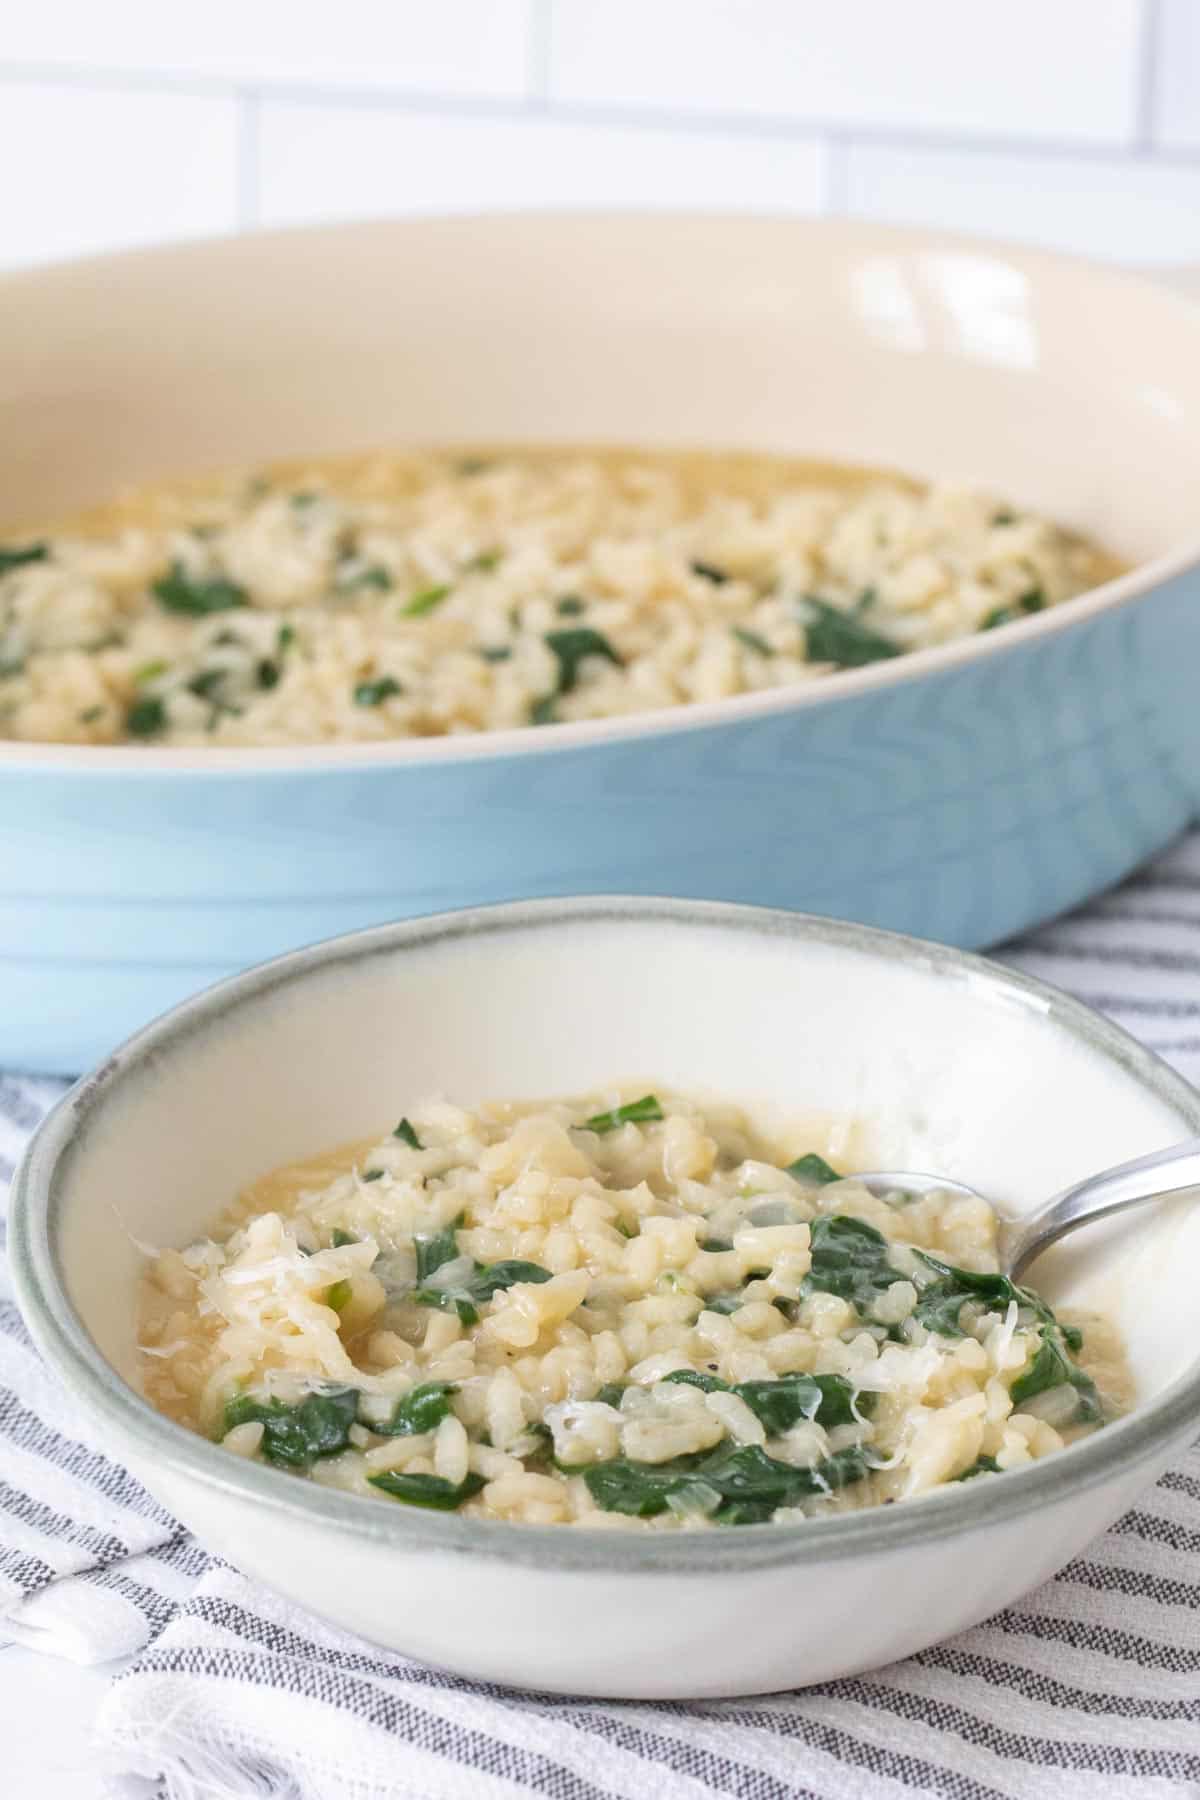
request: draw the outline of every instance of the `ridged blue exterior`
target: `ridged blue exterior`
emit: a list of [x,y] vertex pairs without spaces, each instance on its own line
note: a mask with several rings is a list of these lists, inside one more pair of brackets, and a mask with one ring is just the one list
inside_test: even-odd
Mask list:
[[297,772],[79,775],[63,770],[0,771],[3,856],[0,868],[0,1066],[79,1071],[161,1010],[226,973],[308,941],[394,918],[503,899],[607,891],[740,900],[830,914],[974,948],[998,942],[1115,881],[1188,823],[1200,781],[1200,720],[1193,694],[1200,654],[1200,580],[1193,572],[1145,598],[1030,643],[1018,642],[976,662],[850,696],[760,718],[543,754],[391,768],[361,766]]

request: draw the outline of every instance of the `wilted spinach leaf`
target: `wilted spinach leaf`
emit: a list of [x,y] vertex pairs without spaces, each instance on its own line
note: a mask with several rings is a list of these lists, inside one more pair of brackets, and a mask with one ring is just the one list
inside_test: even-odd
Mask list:
[[248,1394],[235,1396],[225,1408],[222,1436],[239,1425],[253,1421],[263,1425],[261,1452],[270,1461],[299,1469],[307,1468],[315,1460],[340,1453],[348,1447],[350,1426],[355,1423],[359,1400],[358,1389],[344,1388],[311,1393],[294,1406],[278,1400],[259,1400]]
[[800,1181],[813,1185],[824,1185],[843,1179],[835,1169],[822,1157],[815,1153],[809,1153],[798,1158],[786,1166],[785,1173]]
[[1077,1420],[1095,1423],[1105,1416],[1094,1382],[1068,1355],[1082,1348],[1082,1334],[1078,1328],[1060,1323],[1050,1306],[1030,1290],[1017,1285],[1001,1274],[969,1271],[948,1264],[921,1250],[920,1259],[937,1272],[937,1279],[921,1290],[913,1316],[929,1330],[948,1337],[963,1337],[959,1316],[963,1303],[970,1298],[983,1303],[987,1310],[1003,1314],[1011,1303],[1033,1312],[1039,1323],[1041,1341],[1032,1361],[1010,1388],[1014,1408],[1052,1387],[1066,1384],[1077,1390]]
[[157,697],[145,696],[134,701],[127,711],[125,722],[126,730],[135,737],[148,737],[156,735],[165,729],[167,721],[166,710],[163,700]]
[[803,1420],[813,1420],[827,1428],[858,1421],[869,1409],[873,1396],[864,1393],[860,1398],[859,1414],[854,1411],[855,1389],[845,1378],[834,1374],[817,1375],[799,1374],[732,1385],[709,1373],[682,1368],[662,1377],[665,1381],[695,1386],[706,1392],[723,1391],[732,1393],[743,1400],[771,1436],[781,1435]]
[[966,1469],[952,1479],[958,1482],[966,1481],[986,1472],[1002,1472],[996,1459],[990,1455],[981,1455]]
[[705,1298],[703,1304],[704,1310],[727,1316],[739,1310],[746,1302],[746,1297],[743,1291],[736,1290],[728,1292],[710,1295]]
[[574,627],[553,631],[545,635],[544,641],[558,662],[558,679],[554,691],[536,702],[531,712],[531,722],[539,724],[553,722],[554,706],[557,699],[572,692],[577,684],[581,664],[589,657],[600,657],[619,667],[623,665],[623,660],[605,636],[591,627]]
[[478,1307],[492,1299],[497,1292],[522,1282],[543,1283],[552,1279],[551,1272],[534,1263],[518,1259],[509,1259],[486,1265],[476,1264],[473,1273],[464,1281],[452,1287],[422,1286],[411,1296],[417,1303],[455,1312],[463,1324],[472,1325],[478,1322]]
[[772,658],[776,652],[769,642],[758,633],[746,627],[736,625],[731,628],[732,635],[748,649],[765,658]]
[[753,1381],[737,1384],[734,1390],[747,1404],[771,1436],[781,1435],[802,1420],[814,1420],[825,1428],[856,1423],[869,1411],[874,1396],[865,1392],[859,1396],[857,1414],[855,1408],[855,1388],[848,1380],[835,1374],[795,1375],[772,1380]]
[[495,1293],[519,1283],[542,1284],[552,1279],[552,1272],[530,1261],[518,1259],[509,1259],[478,1267],[475,1275],[470,1279],[469,1287],[473,1297],[485,1302],[494,1297]]
[[393,588],[391,573],[383,564],[362,565],[354,557],[346,559],[337,571],[336,586],[339,593],[343,594],[372,589],[386,593]]
[[700,1479],[718,1492],[724,1504],[713,1516],[721,1523],[750,1523],[768,1519],[776,1508],[844,1486],[865,1476],[873,1465],[867,1452],[861,1450],[841,1451],[810,1470],[772,1459],[760,1446],[721,1446],[710,1452],[679,1457],[660,1464],[646,1464],[620,1458],[586,1468],[582,1475],[594,1500],[601,1508],[637,1517],[651,1517],[666,1509],[669,1499]]
[[248,605],[248,596],[241,586],[223,577],[192,577],[181,562],[174,561],[167,573],[152,584],[152,591],[165,609],[171,612],[193,616],[203,616]]
[[1022,595],[1012,604],[998,606],[990,611],[983,619],[979,628],[983,632],[1036,613],[1044,609],[1046,603],[1043,590],[1039,587],[1034,587]]
[[446,1288],[422,1287],[412,1293],[412,1298],[416,1303],[456,1314],[461,1324],[470,1326],[478,1323],[479,1317],[478,1309],[468,1290],[463,1287]]
[[641,1123],[661,1121],[664,1116],[660,1103],[654,1095],[646,1095],[640,1099],[620,1106],[607,1112],[594,1115],[586,1120],[585,1128],[602,1135],[617,1128],[625,1123]]
[[807,660],[847,668],[859,667],[902,654],[901,646],[865,624],[861,618],[811,596],[806,596],[803,603]]
[[949,1264],[925,1251],[917,1251],[921,1260],[937,1273],[938,1279],[921,1289],[914,1316],[929,1329],[951,1337],[964,1335],[958,1323],[959,1310],[966,1299],[982,1301],[989,1310],[1004,1312],[1010,1303],[1032,1310],[1040,1321],[1059,1332],[1068,1349],[1076,1352],[1082,1347],[1082,1333],[1075,1327],[1060,1325],[1052,1309],[1031,1290],[1018,1286],[1002,1274],[967,1270]]
[[[464,1221],[464,1215],[460,1214],[434,1235],[414,1237],[418,1283],[423,1284],[442,1265],[455,1259],[458,1255],[456,1236]],[[395,1135],[402,1136],[399,1127]]]
[[44,542],[37,542],[24,546],[0,546],[0,577],[13,569],[30,564],[48,560],[49,556],[49,546]]
[[662,1377],[662,1381],[682,1385],[693,1386],[706,1393],[718,1391],[725,1392],[733,1391],[729,1383],[710,1373],[684,1368],[672,1371]]
[[378,706],[388,699],[404,693],[403,687],[392,676],[386,675],[374,680],[364,681],[356,684],[353,690],[353,698],[356,705],[367,707]]
[[425,616],[437,609],[452,591],[451,585],[437,585],[416,594],[401,609],[402,616],[411,617]]
[[810,1226],[811,1268],[800,1289],[803,1297],[813,1292],[827,1292],[849,1300],[863,1316],[869,1314],[876,1298],[901,1277],[889,1259],[887,1242],[879,1231],[864,1221],[848,1215],[819,1215]]
[[1076,1422],[1098,1422],[1104,1415],[1098,1392],[1090,1376],[1070,1359],[1061,1341],[1058,1327],[1043,1326],[1041,1343],[1032,1361],[1010,1389],[1014,1409],[1019,1409],[1023,1403],[1052,1388],[1065,1384],[1073,1388],[1077,1397]]
[[433,1381],[414,1386],[398,1399],[390,1418],[384,1423],[371,1424],[370,1429],[382,1436],[401,1436],[421,1434],[432,1431],[451,1411],[450,1398],[457,1390],[456,1385],[442,1381]]
[[480,1491],[484,1484],[482,1476],[470,1472],[461,1483],[454,1484],[436,1475],[386,1471],[368,1476],[368,1481],[383,1493],[404,1503],[432,1510],[454,1510],[464,1501]]

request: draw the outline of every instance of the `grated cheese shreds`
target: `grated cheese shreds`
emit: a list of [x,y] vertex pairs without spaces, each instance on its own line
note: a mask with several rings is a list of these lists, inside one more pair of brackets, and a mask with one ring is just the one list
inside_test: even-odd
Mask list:
[[878,1198],[804,1145],[768,1141],[739,1109],[621,1086],[577,1100],[464,1108],[441,1101],[411,1107],[392,1136],[258,1181],[210,1239],[154,1258],[146,1276],[142,1325],[146,1392],[161,1408],[240,1455],[389,1503],[431,1505],[514,1521],[693,1530],[724,1524],[779,1523],[926,1494],[960,1479],[1016,1469],[1095,1429],[1130,1401],[1128,1376],[1112,1326],[1091,1319],[1084,1333],[996,1274],[995,1217],[984,1202],[952,1193]]

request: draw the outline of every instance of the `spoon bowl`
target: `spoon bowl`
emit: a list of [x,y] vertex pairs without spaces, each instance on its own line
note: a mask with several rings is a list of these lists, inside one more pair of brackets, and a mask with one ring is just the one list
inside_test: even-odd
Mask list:
[[969,1185],[937,1175],[912,1172],[870,1172],[853,1177],[878,1198],[899,1192],[911,1194],[948,1193],[980,1200],[991,1206],[997,1220],[997,1243],[1000,1272],[1015,1280],[1048,1247],[1077,1228],[1138,1205],[1200,1187],[1200,1138],[1191,1138],[1168,1149],[1115,1165],[1065,1189],[1031,1213],[1018,1219],[1005,1214]]

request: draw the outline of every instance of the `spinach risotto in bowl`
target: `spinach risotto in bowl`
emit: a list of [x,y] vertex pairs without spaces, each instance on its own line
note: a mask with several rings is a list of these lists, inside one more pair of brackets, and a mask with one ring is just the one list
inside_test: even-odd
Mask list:
[[1045,519],[968,489],[767,456],[530,450],[393,454],[297,465],[144,491],[70,523],[0,543],[0,736],[33,741],[258,746],[381,740],[485,731],[638,713],[806,682],[1010,623],[1075,596],[1117,572],[1112,558]]
[[515,1521],[647,1530],[785,1522],[922,1495],[947,1484],[1002,1475],[1095,1430],[1130,1404],[1130,1381],[1114,1328],[1097,1317],[1059,1318],[1037,1295],[996,1273],[995,1218],[984,1202],[948,1193],[878,1199],[815,1151],[770,1141],[736,1108],[620,1087],[582,1100],[461,1107],[440,1100],[413,1108],[384,1141],[279,1171],[252,1186],[210,1239],[156,1255],[145,1277],[141,1331],[145,1390],[159,1408],[238,1454],[375,1500]]

